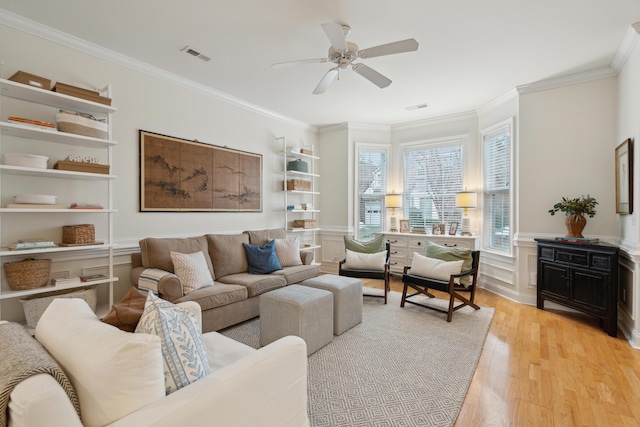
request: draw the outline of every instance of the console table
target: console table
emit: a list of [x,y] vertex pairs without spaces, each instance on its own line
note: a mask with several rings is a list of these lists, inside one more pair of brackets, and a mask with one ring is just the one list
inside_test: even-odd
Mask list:
[[536,239],[537,243],[538,266],[537,271],[537,305],[538,309],[544,309],[544,301],[548,300],[600,318],[603,324],[604,330],[611,336],[617,336],[618,255],[619,248],[603,244],[571,243],[552,240]]
[[432,235],[413,233],[386,232],[384,233],[376,233],[376,236],[383,235],[388,243],[390,243],[390,272],[403,274],[404,266],[411,265],[414,251],[424,256],[424,243],[426,240],[445,246],[467,248],[474,250],[478,249],[479,241],[479,236],[462,236],[440,235]]

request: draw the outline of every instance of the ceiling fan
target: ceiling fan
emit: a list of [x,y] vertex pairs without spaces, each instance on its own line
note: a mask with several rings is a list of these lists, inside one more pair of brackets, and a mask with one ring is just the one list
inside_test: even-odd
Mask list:
[[315,88],[313,94],[323,94],[339,74],[340,70],[344,70],[350,66],[357,73],[381,88],[389,86],[392,81],[383,75],[362,63],[353,63],[358,59],[363,59],[406,52],[417,51],[419,44],[415,39],[407,39],[360,50],[355,43],[347,42],[346,39],[349,35],[351,30],[350,26],[331,23],[326,23],[321,25],[331,43],[327,58],[322,58],[292,61],[272,64],[273,68],[300,63],[320,63],[331,62],[337,65],[327,72]]

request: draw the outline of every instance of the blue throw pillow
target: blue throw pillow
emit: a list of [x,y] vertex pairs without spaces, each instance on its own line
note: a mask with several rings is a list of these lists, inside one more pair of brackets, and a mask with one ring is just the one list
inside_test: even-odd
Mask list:
[[248,263],[248,269],[250,274],[267,274],[277,270],[281,270],[282,268],[277,257],[275,249],[275,240],[271,240],[263,246],[259,246],[247,243],[243,243]]

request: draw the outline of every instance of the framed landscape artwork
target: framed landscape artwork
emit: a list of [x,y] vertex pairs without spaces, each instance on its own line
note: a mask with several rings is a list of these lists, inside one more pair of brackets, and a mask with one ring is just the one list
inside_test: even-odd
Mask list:
[[631,214],[633,211],[633,145],[631,139],[627,139],[615,149],[616,199],[616,213],[625,214]]
[[212,145],[158,134],[140,130],[140,211],[205,211],[258,212],[262,211],[262,155]]

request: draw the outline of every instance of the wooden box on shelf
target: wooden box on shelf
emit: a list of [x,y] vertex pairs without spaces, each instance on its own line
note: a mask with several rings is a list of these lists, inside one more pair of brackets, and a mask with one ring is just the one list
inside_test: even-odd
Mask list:
[[311,229],[317,228],[317,220],[313,219],[296,219],[298,220],[294,220],[293,224],[294,228],[298,228]]
[[110,169],[109,165],[105,165],[92,163],[80,162],[65,161],[61,160],[54,165],[54,169],[72,171],[94,173],[105,174],[109,174]]
[[47,90],[50,90],[51,86],[51,80],[35,75],[27,73],[22,71],[18,71],[9,78],[9,80]]
[[302,191],[311,191],[311,181],[295,179],[289,179],[291,180],[287,180],[287,190],[289,191],[293,190]]

